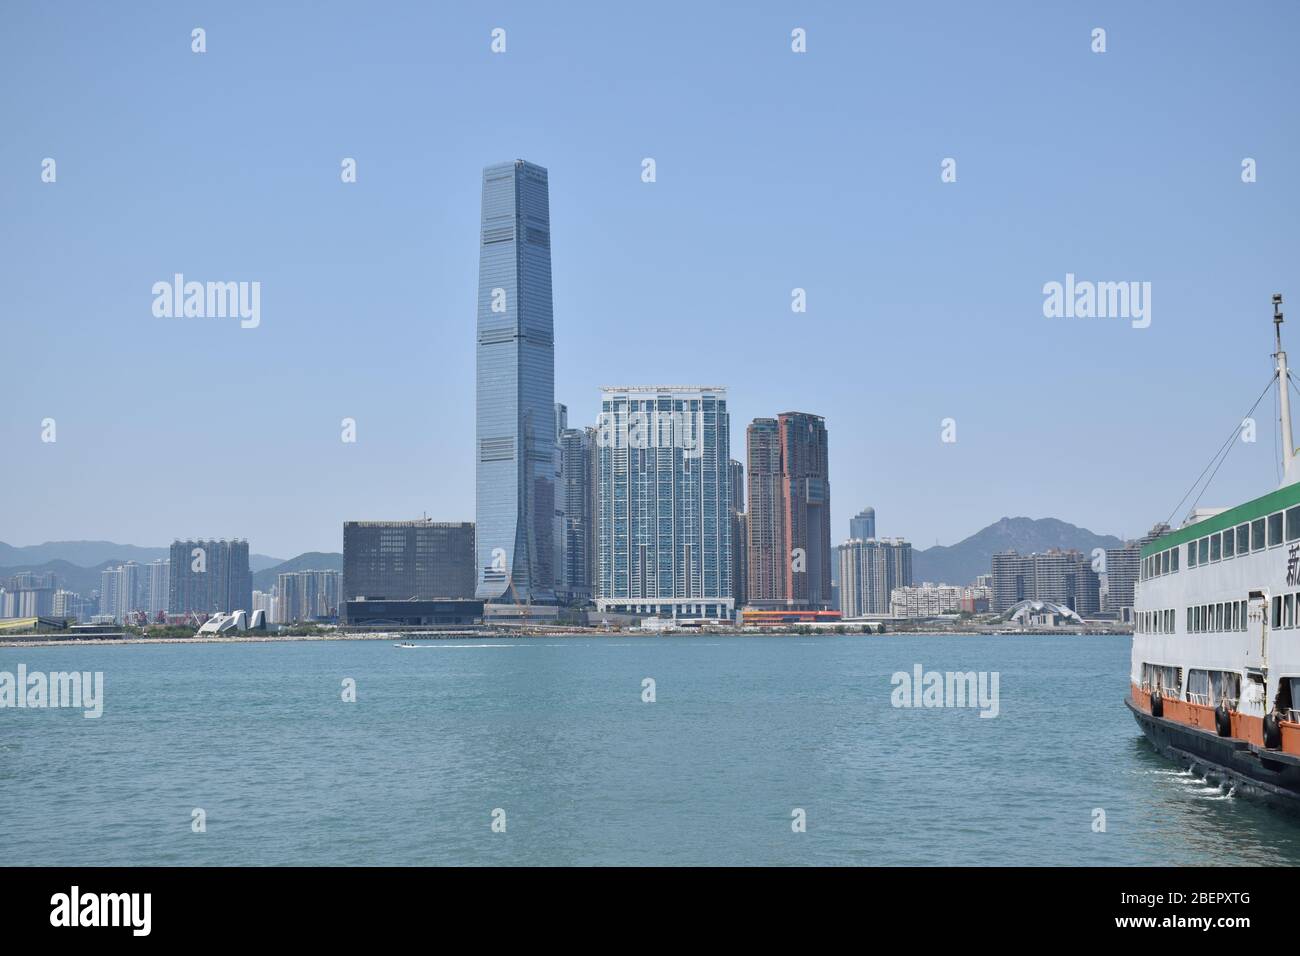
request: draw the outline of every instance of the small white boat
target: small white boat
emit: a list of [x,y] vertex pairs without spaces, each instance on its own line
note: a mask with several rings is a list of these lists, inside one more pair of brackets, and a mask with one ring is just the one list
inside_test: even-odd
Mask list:
[[408,642],[400,642],[394,644],[395,647],[402,648],[415,648],[421,646],[414,643]]

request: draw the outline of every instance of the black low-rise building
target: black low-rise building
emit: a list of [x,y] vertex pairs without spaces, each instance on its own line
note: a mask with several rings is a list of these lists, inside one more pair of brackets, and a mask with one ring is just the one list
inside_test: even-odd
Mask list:
[[482,621],[484,601],[471,599],[408,600],[362,599],[346,601],[346,621],[349,626],[372,627],[404,627],[450,625],[471,625]]

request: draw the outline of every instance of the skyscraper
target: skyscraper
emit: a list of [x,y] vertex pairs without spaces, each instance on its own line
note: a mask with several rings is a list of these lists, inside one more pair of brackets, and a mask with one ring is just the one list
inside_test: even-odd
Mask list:
[[568,603],[571,599],[566,587],[566,554],[567,540],[565,519],[567,503],[564,482],[564,469],[562,436],[568,428],[568,411],[566,405],[556,401],[554,405],[555,434],[554,439],[554,504],[552,533],[554,586],[559,603]]
[[[342,573],[337,571],[304,570],[280,573],[277,577],[276,593],[278,605],[273,616],[278,623],[285,623],[330,618],[339,614]],[[472,567],[467,546],[464,565],[466,570]]]
[[840,607],[845,619],[889,614],[892,590],[912,585],[912,549],[910,543],[900,538],[890,539],[851,539],[838,546]]
[[1089,557],[1075,550],[1052,550],[1022,556],[1013,549],[992,555],[992,572],[994,580],[992,610],[1000,613],[1025,600],[1046,601],[1068,607],[1082,616],[1098,613],[1099,607],[1100,580]]
[[747,590],[746,569],[748,561],[748,548],[747,515],[745,509],[745,490],[744,465],[733,458],[729,463],[729,476],[731,498],[730,503],[731,517],[732,591],[736,607],[744,606],[747,601]]
[[782,593],[783,529],[779,425],[776,419],[760,418],[752,421],[747,430],[748,523],[747,604],[758,607],[777,607]]
[[705,619],[730,619],[734,614],[731,576],[729,426],[725,388],[682,386],[647,386],[602,388],[602,411],[597,427],[598,491],[598,611],[634,615]]
[[593,572],[595,560],[595,540],[593,482],[594,473],[593,460],[595,429],[589,428],[563,429],[560,436],[562,465],[560,498],[563,504],[563,558],[560,589],[564,601],[583,605],[593,598]]
[[829,608],[832,600],[827,430],[821,416],[789,411],[773,419],[755,419],[748,430],[750,547],[749,552],[749,604],[759,608]]
[[554,399],[554,357],[548,180],[545,168],[520,160],[483,169],[477,328],[476,517],[477,598],[496,603],[555,604],[556,429]]
[[874,508],[866,507],[856,516],[850,519],[850,539],[868,540],[876,538],[876,524]]
[[168,612],[172,614],[233,612],[239,610],[250,611],[252,596],[252,580],[249,563],[249,550],[247,540],[201,540],[176,541],[171,545],[168,578]]
[[148,611],[151,618],[167,609],[169,597],[169,572],[170,564],[168,560],[159,559],[146,566],[147,578],[147,605],[144,609]]

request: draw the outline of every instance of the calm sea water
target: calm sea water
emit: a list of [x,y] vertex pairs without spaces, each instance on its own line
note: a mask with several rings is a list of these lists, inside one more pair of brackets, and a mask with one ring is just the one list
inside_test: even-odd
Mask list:
[[[98,721],[69,710],[0,710],[0,858],[7,864],[635,864],[1259,864],[1300,862],[1300,822],[1200,780],[1152,752],[1125,707],[1129,640],[1111,637],[891,637],[751,638],[698,637],[491,639],[434,642],[410,651],[384,641],[0,649],[0,669],[104,671],[106,710]],[[927,670],[1000,672],[1000,715],[982,720],[976,710],[893,708],[890,675],[918,663]],[[192,809],[206,810],[207,833],[191,832]],[[793,809],[806,811],[807,832],[791,832]],[[343,679],[356,680],[357,702],[342,701]],[[1106,833],[1092,832],[1094,807],[1106,812]],[[645,677],[654,678],[657,701],[641,702]],[[506,832],[492,832],[492,812],[505,810]]]

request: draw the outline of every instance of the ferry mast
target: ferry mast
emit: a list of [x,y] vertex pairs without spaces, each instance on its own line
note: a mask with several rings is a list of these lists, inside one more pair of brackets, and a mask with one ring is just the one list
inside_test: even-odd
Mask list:
[[1274,309],[1274,317],[1276,349],[1275,355],[1277,366],[1283,452],[1283,475],[1289,477],[1295,454],[1295,449],[1292,432],[1289,397],[1289,377],[1286,354],[1281,345],[1280,330],[1284,318],[1281,310],[1282,296],[1275,293],[1272,297]]

